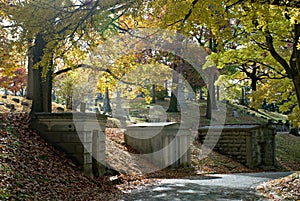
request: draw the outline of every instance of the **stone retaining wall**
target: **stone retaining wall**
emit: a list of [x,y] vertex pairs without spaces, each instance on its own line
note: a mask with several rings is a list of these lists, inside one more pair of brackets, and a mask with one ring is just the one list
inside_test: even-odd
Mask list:
[[198,140],[203,143],[209,147],[213,147],[214,150],[222,154],[229,156],[239,162],[251,168],[260,167],[273,167],[275,164],[275,133],[274,128],[262,125],[225,125],[224,127],[212,126],[203,127],[199,129]]
[[142,154],[149,160],[161,168],[170,167],[176,168],[179,167],[189,166],[191,161],[190,144],[191,146],[191,134],[188,129],[180,128],[180,124],[172,122],[162,122],[160,123],[148,123],[134,124],[126,128],[125,136],[125,143],[129,145],[134,148]]
[[71,113],[38,113],[31,119],[31,127],[38,130],[42,137],[56,148],[66,153],[67,155],[73,162],[81,167],[86,175],[90,177],[99,176],[103,175],[105,172],[105,168],[103,164],[105,164],[105,129],[107,118],[105,115],[90,113],[79,113],[75,114]]

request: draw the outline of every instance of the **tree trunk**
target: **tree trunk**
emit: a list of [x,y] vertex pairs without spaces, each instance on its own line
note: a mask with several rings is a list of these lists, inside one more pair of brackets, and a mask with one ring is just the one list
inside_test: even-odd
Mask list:
[[212,117],[212,105],[210,92],[208,89],[207,100],[207,104],[206,113],[206,117],[207,119],[211,119]]
[[34,83],[33,76],[33,47],[29,47],[28,50],[28,70],[27,81],[26,94],[26,98],[30,99],[31,101],[33,98],[33,81]]
[[154,83],[152,86],[152,94],[151,92],[152,97],[151,104],[155,104],[156,102],[156,86]]
[[293,81],[295,88],[297,98],[298,102],[298,107],[300,107],[300,49],[298,49],[297,45],[298,43],[296,42],[300,40],[300,23],[298,22],[299,23],[294,25],[295,35],[295,40],[293,48],[293,52],[292,56],[290,60],[290,64],[293,69],[295,69],[295,72],[293,77]]
[[245,89],[246,88],[242,87],[242,92],[241,103],[240,104],[244,106],[246,106],[246,100],[245,93]]
[[215,88],[217,89],[216,92],[216,97],[217,101],[220,101],[220,87],[218,86]]
[[[51,105],[52,99],[51,101],[52,87],[52,66],[51,66],[47,72],[45,77],[43,77],[43,71],[44,67],[40,65],[39,64],[37,68],[33,68],[33,66],[40,62],[44,54],[44,51],[46,47],[46,42],[44,39],[42,34],[38,34],[36,37],[35,44],[32,50],[32,62],[28,67],[29,70],[33,69],[32,70],[32,75],[33,83],[32,90],[33,94],[32,99],[32,105],[31,114],[33,114],[37,112],[51,112]],[[52,65],[53,64],[51,62],[50,65]]]
[[200,87],[199,92],[199,101],[200,103],[203,99],[204,100],[202,87]]
[[170,102],[167,112],[179,112],[178,107],[178,103],[176,95],[175,95],[173,91],[171,94]]
[[170,102],[167,112],[179,112],[178,107],[178,103],[177,96],[176,96],[178,93],[178,87],[179,79],[177,75],[177,72],[173,71],[172,81],[172,85],[175,86],[176,84],[176,86],[175,90],[172,90],[171,95]]
[[217,110],[218,108],[217,109],[216,98],[216,90],[215,83],[216,79],[217,79],[215,74],[211,75],[210,74],[211,78],[209,80],[208,89],[209,93],[208,94],[210,95],[210,99],[211,109]]
[[251,89],[252,91],[256,91],[257,89],[257,85],[258,79],[256,75],[256,71],[255,74],[254,74],[250,77],[251,79]]
[[217,110],[218,108],[217,109],[216,96],[216,89],[214,88],[216,88],[214,84],[215,80],[216,79],[214,79],[212,84],[210,85],[212,85],[211,88],[210,92],[211,98],[212,109]]
[[300,72],[299,70],[297,77],[296,75],[293,79],[293,83],[295,88],[298,104],[298,107],[300,107]]

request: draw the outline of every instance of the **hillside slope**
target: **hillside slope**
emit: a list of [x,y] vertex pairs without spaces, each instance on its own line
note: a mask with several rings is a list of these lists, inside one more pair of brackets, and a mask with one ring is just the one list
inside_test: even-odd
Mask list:
[[82,172],[68,159],[64,155],[53,148],[48,144],[35,132],[28,128],[29,119],[27,114],[5,114],[1,113],[0,118],[0,200],[87,200],[116,200],[117,190],[113,188],[109,189],[105,188],[102,180],[91,179],[84,176]]

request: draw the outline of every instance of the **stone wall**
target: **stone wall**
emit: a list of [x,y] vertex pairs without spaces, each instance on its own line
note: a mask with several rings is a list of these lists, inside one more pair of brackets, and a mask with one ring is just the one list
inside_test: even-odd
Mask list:
[[126,128],[125,136],[125,143],[136,149],[140,153],[144,155],[147,159],[156,165],[161,168],[170,167],[176,168],[179,167],[189,166],[191,161],[190,145],[191,143],[191,134],[188,129],[180,128],[180,124],[169,122],[162,123],[150,123],[134,124]]
[[73,113],[38,113],[31,119],[31,127],[39,131],[39,132],[44,139],[56,148],[66,153],[66,154],[75,164],[79,165],[87,176],[91,177],[104,175],[105,171],[105,168],[103,164],[105,164],[105,129],[107,118],[105,115],[90,113],[78,113],[74,115]]
[[260,167],[273,167],[275,164],[275,133],[274,128],[262,125],[225,125],[224,127],[212,126],[203,127],[199,129],[198,140],[203,143],[209,147],[214,147],[213,149],[218,152],[225,155],[229,156],[239,162],[251,168]]

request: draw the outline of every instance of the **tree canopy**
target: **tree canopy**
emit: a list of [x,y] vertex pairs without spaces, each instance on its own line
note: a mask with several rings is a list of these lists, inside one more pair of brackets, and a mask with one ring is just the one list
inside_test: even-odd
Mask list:
[[[250,79],[252,83],[253,96],[260,94],[264,87],[274,85],[281,79],[285,82],[291,97],[287,97],[287,93],[274,88],[274,94],[279,94],[293,104],[300,105],[300,15],[299,2],[295,0],[288,1],[282,0],[255,0],[201,1],[197,0],[179,1],[162,0],[152,1],[87,1],[58,0],[18,1],[0,1],[1,27],[0,35],[2,62],[6,62],[5,58],[9,58],[5,52],[12,52],[11,48],[7,49],[11,44],[4,41],[9,38],[19,50],[24,50],[28,56],[28,71],[29,75],[28,84],[34,85],[26,87],[35,89],[41,88],[49,93],[36,94],[48,100],[52,87],[52,77],[83,65],[88,55],[100,44],[115,35],[126,33],[132,34],[132,29],[143,29],[156,28],[175,31],[194,41],[210,55],[209,60],[214,62],[220,70],[229,65],[236,68],[234,76],[238,76],[239,80]],[[121,61],[119,70],[109,71],[115,75],[122,74],[127,67]],[[36,104],[37,111],[48,111],[47,106]],[[46,101],[33,98],[34,103]],[[232,75],[227,74],[228,79],[235,79]],[[257,83],[261,86],[257,89]],[[262,99],[254,98],[258,101]]]

